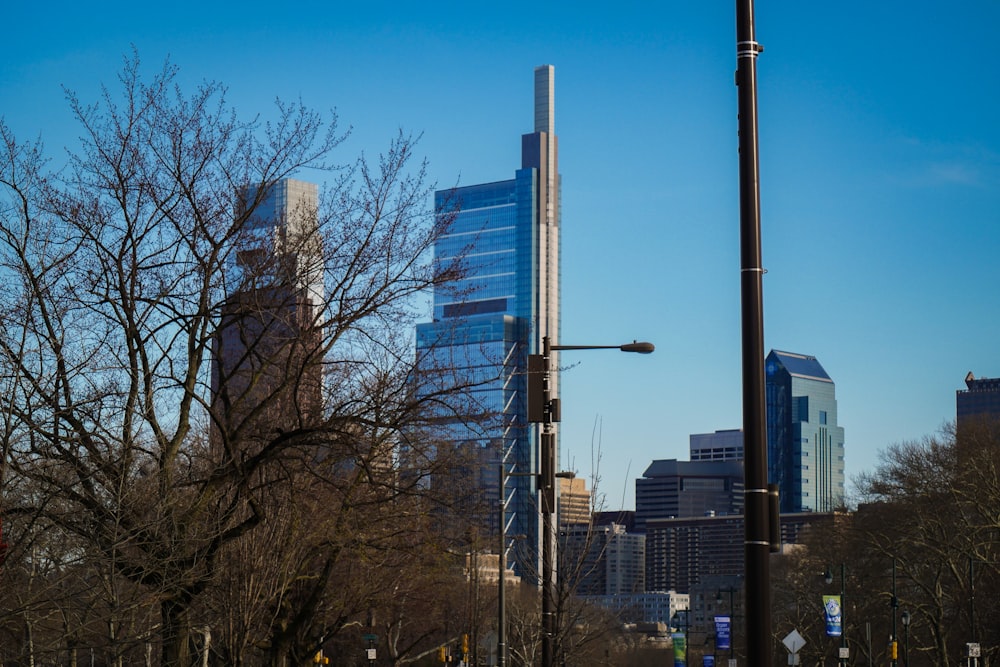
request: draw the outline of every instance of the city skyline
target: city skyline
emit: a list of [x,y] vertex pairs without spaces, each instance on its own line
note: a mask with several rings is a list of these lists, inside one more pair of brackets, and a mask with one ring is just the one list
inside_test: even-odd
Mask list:
[[[229,98],[242,113],[267,118],[275,95],[323,109],[335,107],[355,135],[343,146],[345,162],[362,151],[376,156],[400,127],[423,136],[419,146],[440,189],[503,178],[518,158],[518,137],[531,122],[525,71],[542,62],[559,70],[559,129],[563,150],[562,344],[609,344],[650,339],[658,351],[649,357],[594,353],[563,359],[561,467],[592,473],[592,442],[603,450],[600,487],[609,510],[632,504],[634,480],[651,460],[686,457],[689,435],[741,427],[737,229],[734,17],[730,6],[618,7],[606,15],[557,3],[544,8],[519,4],[500,14],[443,3],[420,9],[390,2],[343,10],[304,5],[298,12],[275,12],[273,7],[175,5],[168,14],[124,5],[97,12],[81,5],[16,5],[4,12],[14,30],[0,47],[0,114],[22,142],[42,136],[54,161],[82,131],[71,123],[62,84],[92,101],[102,82],[110,85],[134,44],[148,70],[157,70],[169,54],[187,86],[209,78],[229,85]],[[994,293],[1000,281],[1000,130],[993,120],[1000,84],[990,73],[992,28],[1000,22],[1000,5],[980,0],[949,7],[893,1],[881,4],[841,3],[834,14],[799,2],[758,3],[757,36],[766,49],[759,59],[765,347],[815,354],[838,383],[839,422],[844,428],[849,495],[851,477],[876,465],[878,451],[895,442],[932,435],[955,416],[955,391],[964,388],[964,376],[1000,378],[1000,301]],[[933,39],[933,55],[915,65],[911,43],[917,34]],[[817,44],[840,44],[835,54]]]

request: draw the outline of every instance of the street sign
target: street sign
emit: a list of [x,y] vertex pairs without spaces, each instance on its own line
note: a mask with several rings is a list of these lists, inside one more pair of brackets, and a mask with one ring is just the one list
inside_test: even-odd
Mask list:
[[838,651],[838,658],[842,660],[846,660],[850,658],[849,651],[849,647],[840,647]]
[[806,641],[797,630],[793,629],[782,641],[786,648],[790,653],[795,654],[805,645]]
[[364,641],[369,642],[377,642],[379,637],[375,634],[365,634],[363,637]]
[[968,657],[972,658],[976,658],[981,657],[981,651],[979,643],[967,643],[968,653]]

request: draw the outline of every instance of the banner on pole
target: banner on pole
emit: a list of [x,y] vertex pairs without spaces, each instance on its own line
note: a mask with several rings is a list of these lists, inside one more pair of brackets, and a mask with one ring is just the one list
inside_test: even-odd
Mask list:
[[720,616],[718,615],[714,617],[716,640],[716,649],[722,650],[731,648],[731,616]]
[[842,622],[841,595],[823,595],[823,604],[827,636],[836,637],[841,636],[843,631]]
[[674,667],[687,667],[685,658],[686,650],[686,639],[685,634],[681,632],[671,634],[672,639],[674,656]]

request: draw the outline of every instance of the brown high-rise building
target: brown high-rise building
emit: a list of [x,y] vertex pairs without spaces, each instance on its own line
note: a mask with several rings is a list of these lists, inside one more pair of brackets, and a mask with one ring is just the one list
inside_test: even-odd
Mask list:
[[317,216],[318,190],[316,185],[286,178],[264,189],[254,188],[242,191],[237,216],[246,218],[234,257],[234,265],[213,348],[212,389],[213,441],[228,450],[253,448],[283,432],[289,432],[316,423],[322,410],[322,322],[323,268]]

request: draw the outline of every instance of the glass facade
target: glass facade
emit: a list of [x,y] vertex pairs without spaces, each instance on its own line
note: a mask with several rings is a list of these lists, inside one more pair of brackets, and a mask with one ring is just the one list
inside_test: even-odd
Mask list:
[[[507,532],[526,536],[526,544],[517,551],[522,561],[514,565],[522,575],[534,576],[538,571],[537,557],[540,532],[535,479],[522,473],[538,473],[539,429],[527,421],[527,355],[540,353],[543,335],[558,341],[558,185],[555,138],[550,115],[543,115],[541,130],[537,119],[534,133],[522,135],[522,164],[511,179],[436,192],[435,211],[448,228],[434,248],[437,263],[460,266],[461,277],[433,293],[433,321],[417,325],[416,345],[420,368],[452,386],[463,386],[464,416],[452,411],[447,426],[448,439],[456,446],[478,454],[472,457],[479,469],[470,473],[477,486],[477,506],[484,509],[481,522],[495,534],[499,528],[496,508],[500,496],[498,467],[502,457],[513,475],[507,479]],[[536,68],[536,109],[539,94],[548,96],[543,105],[552,112],[552,67]],[[548,83],[540,91],[537,83],[540,77]]]
[[844,454],[844,429],[838,425],[835,385],[815,357],[772,350],[765,361],[765,380],[767,411],[767,433],[769,482],[779,484],[780,512],[830,512],[843,506],[845,493]]

